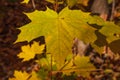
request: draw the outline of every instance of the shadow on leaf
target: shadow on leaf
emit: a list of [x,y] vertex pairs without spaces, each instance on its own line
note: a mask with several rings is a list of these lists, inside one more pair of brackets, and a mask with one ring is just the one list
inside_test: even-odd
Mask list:
[[118,40],[116,40],[110,43],[109,46],[112,52],[116,53],[120,53],[120,39]]

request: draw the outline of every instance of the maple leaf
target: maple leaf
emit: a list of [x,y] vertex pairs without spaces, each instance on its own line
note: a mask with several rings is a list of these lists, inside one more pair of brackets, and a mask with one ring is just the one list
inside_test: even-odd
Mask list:
[[76,5],[77,4],[81,4],[85,6],[89,5],[88,4],[88,1],[90,0],[67,0],[67,3],[70,8]]
[[[59,14],[52,10],[48,8],[47,9],[46,11],[37,11],[37,10],[31,13],[24,13],[31,19],[31,23],[28,24],[23,26],[24,27],[18,28],[22,31],[21,32],[18,36],[18,38],[16,42],[25,41],[27,40],[28,42],[35,38],[39,37],[40,36],[45,36],[46,40],[48,37],[49,39],[50,40],[46,41],[47,47],[47,51],[48,53],[52,53],[52,56],[56,59],[54,60],[58,63],[57,65],[59,66],[59,70],[64,63],[65,59],[68,54],[72,54],[72,50],[71,49],[73,41],[74,38],[76,37],[80,39],[86,43],[94,42],[96,40],[96,36],[94,32],[96,29],[87,24],[87,23],[91,17],[89,13],[82,12],[81,10],[71,10],[67,7],[63,9]],[[27,37],[24,37],[25,36]]]
[[54,0],[45,0],[48,2],[53,3],[57,2]]
[[[71,75],[72,72],[74,72],[79,75],[81,75],[87,77],[89,76],[90,72],[96,70],[96,69],[92,63],[90,61],[90,57],[86,56],[81,56],[77,55],[77,56],[74,57],[76,58],[69,60],[71,61],[66,61],[63,67],[64,68],[61,68],[60,72],[61,72],[66,75]],[[52,73],[56,73],[60,71],[52,71]]]
[[[113,23],[115,22],[111,22],[105,21],[107,22],[104,22],[100,25],[102,25],[101,30],[100,28],[97,32],[96,30],[97,40],[92,44],[92,48],[93,46],[95,50],[100,53],[103,53],[104,47],[104,46],[108,45],[112,50],[115,54],[118,50],[119,52],[119,48],[116,44],[116,46],[114,45],[113,47],[113,43],[118,40],[120,39],[120,35],[119,37],[120,33],[120,27],[117,25]],[[112,47],[111,45],[112,42]]]
[[23,73],[20,71],[15,71],[14,75],[15,77],[16,78],[11,78],[8,80],[21,80],[19,79],[23,80],[27,80],[28,79],[30,75],[28,73],[24,72]]
[[21,47],[22,51],[22,53],[21,51],[18,55],[19,58],[23,58],[23,61],[27,61],[34,58],[36,54],[41,54],[43,52],[45,45],[39,45],[39,43],[34,41],[32,45],[30,46],[31,45],[26,45]]
[[[55,65],[55,63],[53,58],[51,59],[51,54],[47,54],[46,57],[42,58],[35,62],[39,63],[41,67],[47,68],[48,70],[51,70],[51,67],[50,67],[51,65],[54,66]],[[52,61],[51,61],[52,60]]]
[[106,36],[106,39],[108,43],[111,43],[112,41],[120,39],[120,37],[116,36],[119,35],[120,35],[120,27],[119,26],[114,24],[114,22],[107,22],[109,21],[105,22],[103,26],[99,31],[99,32],[105,36]]
[[29,1],[30,0],[25,0],[20,3],[28,3]]
[[89,0],[77,0],[78,3],[84,5],[84,6],[88,6],[88,4]]
[[67,75],[71,75],[71,72],[74,72],[73,66],[74,64],[72,58],[70,61],[66,61],[64,67],[60,70],[64,73],[63,74]]
[[81,56],[77,55],[75,58],[74,62],[76,66],[77,66],[82,69],[82,68],[87,69],[89,69],[92,68],[90,69],[95,68],[91,62],[90,64],[90,58],[87,56]]
[[80,75],[87,77],[89,76],[89,72],[93,71],[91,70],[96,70],[96,69],[92,63],[90,63],[90,58],[87,56],[81,56],[77,55],[75,58],[74,63],[75,64],[77,69],[76,72],[79,76]]
[[38,77],[37,73],[33,71],[32,71],[31,75],[33,75],[27,80],[43,80],[39,77]]
[[77,5],[77,0],[67,0],[67,3],[70,8],[74,6],[76,3]]
[[[97,35],[97,40],[93,43],[91,44],[92,46],[97,52],[102,53],[104,49],[104,46],[108,45],[112,42],[116,40],[119,40],[120,39],[119,34],[120,36],[120,27],[113,22],[111,21],[103,21],[102,18],[101,18],[98,16],[92,16],[95,18],[91,19],[92,20],[87,22],[90,24],[95,24],[99,25],[95,28],[99,29],[95,31],[96,37]],[[115,48],[114,52],[116,50]]]
[[40,80],[42,79],[38,79],[37,75],[34,71],[30,74],[26,73],[27,72],[15,71],[14,76],[16,78],[9,78],[9,80]]

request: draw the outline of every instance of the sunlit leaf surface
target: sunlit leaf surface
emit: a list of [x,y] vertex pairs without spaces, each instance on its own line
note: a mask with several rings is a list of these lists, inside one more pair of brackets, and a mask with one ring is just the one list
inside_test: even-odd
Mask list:
[[58,14],[54,11],[48,8],[47,9],[46,11],[37,11],[37,10],[31,13],[26,13],[26,15],[30,18],[32,22],[20,28],[21,32],[18,36],[18,38],[16,42],[25,41],[31,41],[31,40],[40,36],[45,36],[46,40],[48,38],[50,39],[46,42],[47,44],[47,51],[48,53],[52,53],[55,58],[55,59],[59,66],[64,64],[64,61],[68,53],[71,54],[72,52],[71,48],[72,46],[73,40],[76,36],[77,37],[87,43],[94,42],[95,39],[96,41],[96,36],[94,32],[96,29],[88,25],[87,23],[91,17],[89,14],[90,13],[86,13],[79,10],[71,10],[66,7]]
[[45,47],[45,45],[39,45],[39,42],[32,42],[34,43],[30,46],[31,45],[26,45],[21,47],[22,51],[22,53],[21,51],[18,55],[19,58],[23,58],[23,61],[27,61],[34,58],[36,54],[41,54],[43,51]]

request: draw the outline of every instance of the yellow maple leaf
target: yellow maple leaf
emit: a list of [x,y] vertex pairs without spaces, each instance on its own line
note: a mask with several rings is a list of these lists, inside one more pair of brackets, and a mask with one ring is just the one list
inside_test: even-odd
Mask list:
[[29,1],[30,0],[25,0],[20,3],[28,3]]
[[14,74],[15,78],[11,78],[8,80],[27,80],[29,77],[31,75],[25,72],[17,71],[16,70]]
[[34,58],[36,54],[41,54],[43,52],[45,45],[39,45],[39,42],[35,42],[35,40],[31,46],[30,45],[26,45],[21,47],[22,51],[23,52],[21,52],[17,55],[19,58],[23,58],[23,61],[27,61]]
[[33,71],[31,74],[32,74],[32,75],[28,80],[41,80],[40,76],[39,79],[38,78],[37,74],[35,74],[37,73]]
[[[25,73],[27,72],[15,71],[14,76],[16,78],[9,78],[9,80],[38,80],[37,74],[34,72],[30,73],[32,74]],[[40,78],[39,80],[41,80]]]

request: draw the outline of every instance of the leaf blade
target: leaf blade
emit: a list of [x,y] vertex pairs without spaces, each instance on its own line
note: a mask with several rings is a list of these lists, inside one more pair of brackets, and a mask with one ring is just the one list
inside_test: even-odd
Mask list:
[[[96,29],[89,25],[87,23],[91,17],[89,13],[86,13],[79,10],[71,10],[67,7],[66,6],[58,15],[55,11],[51,10],[48,7],[46,11],[36,11],[32,13],[27,13],[26,15],[30,18],[32,22],[20,28],[21,32],[18,36],[18,38],[16,42],[24,41],[27,40],[28,42],[37,37],[41,36],[45,36],[46,39],[50,38],[49,39],[46,43],[47,45],[47,51],[48,53],[52,53],[52,55],[57,63],[58,63],[57,66],[59,70],[64,64],[65,58],[66,58],[68,54],[72,54],[72,49],[71,49],[73,41],[74,38],[76,37],[80,39],[86,43],[94,42],[96,40],[96,36],[94,32]],[[27,37],[24,37],[25,36]],[[62,62],[59,62],[60,61]]]
[[34,58],[36,54],[41,54],[43,52],[45,45],[39,45],[39,43],[37,42],[32,42],[34,43],[30,46],[31,45],[26,45],[21,47],[22,51],[23,52],[21,52],[17,55],[19,58],[23,58],[23,61],[27,61]]

